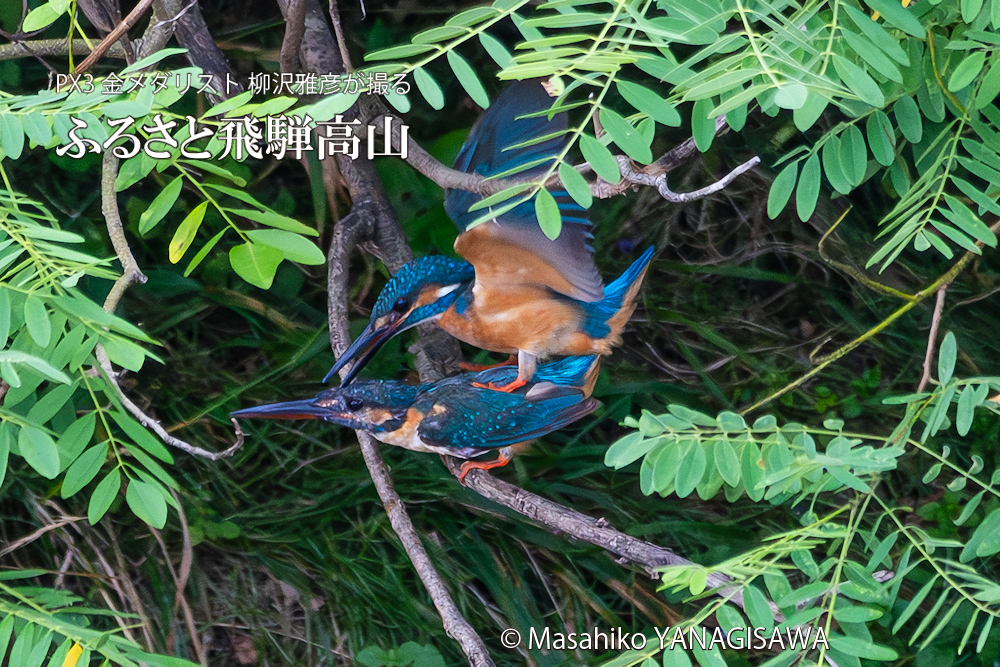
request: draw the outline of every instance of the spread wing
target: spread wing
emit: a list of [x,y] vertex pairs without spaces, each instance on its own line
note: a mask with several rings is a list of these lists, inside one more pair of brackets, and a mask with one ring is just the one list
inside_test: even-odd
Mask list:
[[[539,228],[533,200],[525,202],[489,222],[470,229],[469,225],[484,211],[469,212],[469,208],[481,199],[480,195],[460,190],[447,190],[445,201],[446,210],[462,233],[456,243],[456,251],[475,266],[478,281],[499,280],[492,273],[492,264],[498,259],[508,266],[528,266],[540,273],[524,273],[520,282],[547,286],[560,293],[585,302],[599,301],[604,296],[604,285],[594,263],[590,222],[585,211],[563,191],[553,191],[563,222],[560,236],[551,241]],[[545,114],[524,118],[526,114],[546,112],[553,103],[538,79],[515,82],[507,88],[476,123],[456,159],[455,169],[487,176],[496,176],[524,168],[515,175],[536,176],[543,174],[563,147],[568,118],[564,112],[555,114],[550,120]],[[510,280],[512,271],[504,271],[503,279]],[[489,228],[489,232],[475,232],[481,228]],[[475,231],[474,237],[464,238]]]
[[435,397],[435,407],[418,427],[418,435],[425,443],[449,448],[482,450],[509,446],[551,433],[593,412],[600,404],[597,400],[584,397],[580,391],[549,385],[540,397],[530,400],[519,394],[506,394],[492,390],[471,388],[467,385]]

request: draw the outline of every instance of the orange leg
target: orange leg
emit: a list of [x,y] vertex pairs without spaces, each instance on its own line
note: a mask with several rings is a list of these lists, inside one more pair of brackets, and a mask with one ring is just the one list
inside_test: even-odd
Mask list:
[[522,351],[518,351],[518,374],[515,380],[508,384],[502,385],[492,382],[485,384],[474,382],[470,384],[475,387],[489,389],[509,393],[527,384],[533,378],[536,368],[536,357],[532,354]]
[[484,365],[474,364],[462,361],[459,365],[460,369],[464,371],[482,371],[504,366],[516,364],[517,355],[511,354],[507,360],[494,364]]
[[469,471],[473,469],[477,469],[486,470],[504,466],[512,459],[508,450],[509,449],[505,448],[500,450],[499,454],[497,459],[489,461],[474,461],[468,460],[462,463],[459,473],[458,479],[460,483],[464,485],[464,480]]

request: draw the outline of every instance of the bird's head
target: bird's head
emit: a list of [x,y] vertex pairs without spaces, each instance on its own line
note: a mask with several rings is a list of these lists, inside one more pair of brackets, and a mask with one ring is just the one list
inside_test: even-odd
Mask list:
[[342,385],[347,385],[386,341],[397,334],[421,323],[441,316],[455,301],[464,289],[475,277],[471,264],[441,256],[426,256],[414,260],[401,268],[386,285],[378,297],[367,326],[337,361],[324,379],[324,383],[351,360],[355,362],[343,380]]
[[348,386],[329,389],[319,394],[317,398],[264,405],[232,412],[231,416],[237,418],[287,419],[314,419],[375,433],[396,430],[402,426],[407,410],[417,395],[418,387],[394,381],[359,381]]

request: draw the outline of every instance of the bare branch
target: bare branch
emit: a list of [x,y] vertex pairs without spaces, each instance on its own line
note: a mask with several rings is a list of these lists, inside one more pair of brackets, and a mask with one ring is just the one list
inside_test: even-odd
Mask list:
[[[755,156],[712,185],[687,193],[674,193],[667,185],[666,174],[695,152],[694,139],[689,139],[665,154],[660,158],[642,169],[634,169],[629,158],[619,155],[615,156],[623,178],[617,183],[609,183],[599,178],[589,185],[592,193],[597,198],[609,198],[638,185],[655,187],[661,196],[674,203],[684,203],[705,197],[724,188],[737,177],[759,164],[760,158]],[[439,162],[407,135],[406,162],[444,189],[459,189],[487,196],[513,186],[536,182],[535,179],[519,177],[493,179],[452,169]],[[391,120],[391,141],[395,151],[402,151],[402,121],[388,113]],[[551,187],[560,184],[559,175],[553,175],[545,185]],[[716,121],[716,133],[721,132],[726,126],[723,118]],[[586,164],[576,167],[582,171],[590,169]]]
[[[110,239],[123,269],[123,274],[114,284],[107,297],[104,306],[106,312],[113,313],[125,292],[133,283],[146,283],[146,277],[139,268],[125,237],[114,185],[118,172],[119,159],[110,150],[103,154],[101,187],[102,207]],[[159,422],[146,414],[123,391],[117,381],[118,377],[103,346],[99,344],[95,349],[95,355],[103,371],[123,406],[145,427],[153,431],[164,443],[196,456],[216,460],[230,456],[244,443],[244,435],[236,421],[232,420],[237,438],[236,442],[224,451],[213,453],[171,436]]]
[[306,5],[305,0],[289,0],[286,22],[286,28],[280,51],[280,63],[281,71],[287,73],[299,72],[300,63],[298,54],[302,44],[305,31],[305,25]]
[[[0,45],[0,61],[31,57],[66,56],[70,52],[68,39],[46,39],[16,42]],[[74,55],[86,55],[91,53],[91,49],[81,39],[72,41],[72,51]],[[113,44],[108,50],[105,56],[117,59],[125,59],[126,55],[123,47],[119,44]]]
[[932,366],[934,358],[934,353],[937,346],[936,341],[941,317],[945,301],[946,293],[950,283],[945,283],[940,286],[937,291],[935,304],[932,315],[930,331],[928,337],[923,366],[923,371],[922,376],[917,388],[917,392],[923,392],[926,388],[930,380]]
[[133,10],[126,16],[124,20],[120,23],[95,47],[93,51],[76,69],[76,73],[80,74],[85,72],[89,69],[99,60],[112,44],[120,40],[135,23],[149,8],[152,4],[153,0],[140,0]]
[[757,155],[735,168],[731,172],[715,183],[695,191],[686,193],[675,193],[668,188],[666,174],[654,175],[644,173],[633,170],[629,158],[622,156],[615,156],[625,182],[638,185],[654,186],[663,198],[674,203],[683,203],[703,198],[723,189],[737,177],[760,163],[760,159]]

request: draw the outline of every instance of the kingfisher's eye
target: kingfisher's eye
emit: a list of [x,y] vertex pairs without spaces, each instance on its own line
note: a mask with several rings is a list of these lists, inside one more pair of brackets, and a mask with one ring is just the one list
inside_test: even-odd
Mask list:
[[349,398],[346,402],[346,406],[349,410],[354,411],[361,409],[364,403],[361,399],[355,398]]
[[409,309],[410,302],[407,297],[401,297],[397,299],[392,308],[392,310],[398,313],[402,313]]

